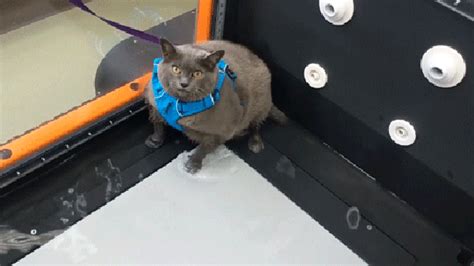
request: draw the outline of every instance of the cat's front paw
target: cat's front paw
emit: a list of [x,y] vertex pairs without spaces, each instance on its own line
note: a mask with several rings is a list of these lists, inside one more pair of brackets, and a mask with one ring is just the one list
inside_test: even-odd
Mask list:
[[146,139],[145,144],[148,148],[156,149],[160,148],[163,144],[164,142],[163,138],[158,138],[154,135],[151,135]]
[[184,166],[186,171],[187,172],[191,174],[196,174],[200,169],[201,171],[202,165],[202,161],[193,160],[193,158],[191,157],[189,157]]

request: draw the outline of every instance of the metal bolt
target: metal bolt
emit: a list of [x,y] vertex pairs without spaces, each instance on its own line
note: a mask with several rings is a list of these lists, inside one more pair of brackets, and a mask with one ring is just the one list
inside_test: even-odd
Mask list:
[[131,89],[135,91],[139,90],[140,86],[139,87],[139,83],[135,82],[131,82],[133,83],[129,83],[131,84],[129,85]]
[[1,160],[5,160],[10,158],[12,154],[12,151],[9,149],[3,149],[1,150],[0,151],[0,158]]

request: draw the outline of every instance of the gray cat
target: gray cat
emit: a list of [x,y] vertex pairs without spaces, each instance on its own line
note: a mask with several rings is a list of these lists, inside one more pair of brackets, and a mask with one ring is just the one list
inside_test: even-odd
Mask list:
[[[167,93],[183,102],[200,100],[211,94],[216,86],[218,70],[216,66],[222,58],[237,76],[235,87],[233,87],[232,81],[226,78],[220,93],[221,99],[212,108],[198,114],[181,118],[177,123],[184,128],[183,132],[189,139],[198,143],[198,147],[185,164],[186,170],[191,173],[195,173],[201,169],[203,159],[220,145],[233,138],[249,133],[248,148],[257,154],[265,147],[259,132],[260,125],[268,118],[280,124],[284,124],[288,121],[286,115],[273,105],[271,93],[271,75],[267,66],[259,57],[243,46],[226,41],[210,41],[199,44],[190,44],[175,46],[165,39],[161,39],[161,48],[164,60],[159,63],[158,77],[163,87]],[[146,145],[153,148],[157,148],[161,146],[164,140],[164,127],[166,122],[157,110],[154,94],[150,83],[145,92],[145,97],[149,106],[150,120],[154,126],[154,132],[146,141]]]

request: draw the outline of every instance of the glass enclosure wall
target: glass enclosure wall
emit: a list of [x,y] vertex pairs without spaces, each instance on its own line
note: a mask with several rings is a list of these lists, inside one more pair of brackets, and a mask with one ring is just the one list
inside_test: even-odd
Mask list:
[[[105,57],[114,55],[108,53],[120,43],[132,37],[116,29],[70,5],[67,0],[0,0],[0,143],[4,143],[13,138],[67,111],[99,96],[104,90],[97,81],[98,68]],[[84,2],[93,10],[102,16],[140,30],[147,30],[165,23],[171,19],[196,9],[199,0],[90,0]],[[106,75],[118,76],[127,77],[122,73],[114,73],[113,69]],[[184,32],[193,32],[195,25],[187,24],[181,27],[193,27]]]

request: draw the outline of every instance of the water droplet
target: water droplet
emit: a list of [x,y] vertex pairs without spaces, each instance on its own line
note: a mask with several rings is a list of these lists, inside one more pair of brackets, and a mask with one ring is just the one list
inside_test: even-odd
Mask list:
[[4,149],[0,150],[0,159],[3,160],[9,159],[12,155],[12,151],[9,149]]
[[354,230],[358,229],[361,217],[360,216],[360,212],[358,208],[356,207],[350,207],[347,212],[346,215],[346,219],[349,229]]
[[73,188],[69,188],[68,191],[69,194],[71,194],[75,191],[74,190]]
[[282,156],[279,160],[276,165],[276,168],[277,172],[281,173],[286,175],[292,179],[295,179],[296,177],[296,170],[293,164],[286,156]]
[[31,235],[36,235],[37,234],[37,230],[35,229],[33,229],[30,231]]
[[367,230],[369,230],[369,231],[373,229],[372,225],[367,225]]

